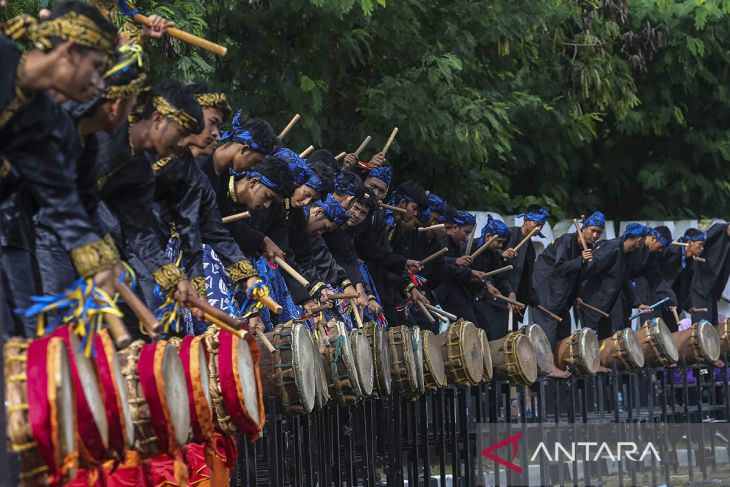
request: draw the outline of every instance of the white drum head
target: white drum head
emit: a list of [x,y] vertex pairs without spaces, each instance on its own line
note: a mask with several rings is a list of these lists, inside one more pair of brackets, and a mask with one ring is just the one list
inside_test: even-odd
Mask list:
[[586,365],[587,371],[591,374],[597,373],[600,363],[600,355],[599,351],[600,345],[598,341],[596,333],[591,328],[585,328],[581,330],[580,345],[580,351]]
[[61,443],[60,448],[63,456],[75,451],[75,431],[74,426],[76,423],[74,416],[73,397],[73,387],[68,356],[65,347],[65,343],[60,345],[59,362],[60,362],[54,379],[58,387],[57,402],[56,407],[59,417],[59,438]]
[[364,396],[368,396],[372,395],[374,387],[374,370],[373,359],[367,338],[358,330],[355,329],[350,332],[350,339],[359,381]]
[[402,343],[403,351],[404,366],[406,367],[409,378],[409,382],[413,380],[413,383],[409,385],[417,389],[418,383],[417,372],[415,362],[415,356],[412,345],[411,336],[411,329],[401,325],[403,344]]
[[645,358],[642,349],[635,332],[630,328],[623,329],[623,336],[624,342],[629,359],[636,368],[642,368],[645,362]]
[[672,363],[676,363],[679,359],[679,355],[677,347],[672,337],[672,334],[664,322],[661,318],[655,318],[650,326],[651,330],[652,325],[656,325],[655,331],[659,334],[658,346],[666,353]]
[[92,414],[94,421],[102,439],[105,448],[107,448],[109,443],[109,429],[97,371],[94,364],[79,351],[79,342],[78,337],[74,332],[69,332],[70,341],[76,367],[86,401]]
[[316,396],[317,370],[316,367],[316,360],[321,360],[318,352],[315,357],[315,350],[312,341],[311,334],[306,326],[301,324],[295,324],[292,330],[292,366],[296,368],[295,379],[297,388],[301,396],[300,400],[306,413],[310,413],[314,408]]
[[351,386],[356,397],[359,398],[363,396],[362,390],[360,384],[356,365],[354,359],[351,345],[346,333],[344,324],[341,322],[337,322],[338,334],[344,338],[342,345],[342,360]]
[[118,358],[117,353],[114,353],[111,360],[110,366],[114,375],[114,379],[117,386],[117,391],[121,404],[122,412],[124,420],[125,432],[125,438],[127,446],[131,448],[133,446],[135,438],[135,431],[130,406],[129,404],[125,380],[122,374]]
[[184,369],[174,346],[167,343],[161,343],[157,346],[165,346],[162,369],[164,380],[165,394],[169,411],[170,419],[175,431],[175,439],[178,446],[186,444],[189,436],[190,426],[190,416],[187,387],[186,385]]
[[699,343],[703,355],[708,362],[712,363],[719,359],[720,351],[720,339],[715,327],[709,322],[704,320],[694,325],[699,327],[698,331]]
[[238,369],[243,391],[244,403],[249,414],[253,422],[257,424],[260,422],[260,413],[259,409],[257,387],[254,370],[253,358],[247,340],[237,339],[238,355]]
[[411,331],[412,337],[412,346],[414,354],[417,388],[420,393],[425,393],[425,383],[423,366],[423,348],[422,335],[420,327],[414,326]]

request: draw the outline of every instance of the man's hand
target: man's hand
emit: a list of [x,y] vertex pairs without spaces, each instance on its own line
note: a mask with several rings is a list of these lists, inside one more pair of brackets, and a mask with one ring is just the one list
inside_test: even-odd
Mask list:
[[376,316],[382,312],[382,309],[380,305],[373,297],[368,300],[367,307],[368,310],[371,314]]
[[494,286],[491,284],[487,284],[486,289],[487,287],[487,291],[494,300],[496,300],[497,296],[501,296],[501,292]]
[[417,288],[416,289],[415,287],[411,289],[410,294],[411,299],[415,302],[420,302],[423,304],[430,304],[429,300],[428,300],[424,294],[420,292]]
[[[183,306],[188,306],[189,304],[188,297],[193,295],[197,296],[196,291],[188,280],[183,280],[178,283],[174,295],[175,299]],[[202,321],[204,317],[204,312],[198,308],[190,307],[191,313],[197,320]]]
[[320,294],[320,300],[324,303],[330,302],[330,297],[333,293],[334,294],[332,290],[325,286],[321,289]]
[[371,158],[370,163],[372,165],[376,166],[380,166],[386,162],[386,159],[382,152],[378,152]]
[[274,243],[269,237],[265,237],[263,241],[264,252],[270,260],[275,260],[276,256],[283,259],[287,256],[286,255],[283,250]]
[[[508,307],[517,315],[521,317],[523,314],[522,309],[521,309],[517,306],[512,304],[508,304]],[[513,301],[517,301],[517,297],[515,292],[511,292],[507,297]]]
[[653,311],[653,310],[649,305],[641,304],[638,307],[639,311],[642,313],[647,313]]
[[473,258],[471,256],[465,255],[456,259],[456,264],[461,267],[467,267],[471,266],[473,262]]
[[357,291],[358,295],[357,302],[358,307],[363,308],[364,308],[368,305],[368,301],[367,294],[365,293],[363,285],[359,282],[356,286]]
[[357,294],[357,291],[354,286],[350,285],[347,285],[343,290],[343,294]]
[[344,167],[350,169],[356,166],[358,162],[358,157],[353,153],[348,153],[350,154],[346,154],[344,160]]
[[149,27],[145,26],[143,28],[143,34],[147,37],[160,39],[167,32],[167,28],[175,26],[174,22],[165,20],[165,19],[158,15],[152,15],[148,17],[150,18],[151,24]]
[[471,280],[477,282],[483,282],[485,278],[486,273],[479,271],[475,270],[471,270]]
[[582,260],[583,263],[590,262],[592,259],[592,251],[589,249],[585,249],[587,250],[583,250],[581,254]]
[[93,278],[95,285],[105,291],[112,299],[116,291],[114,286],[115,274],[114,268],[102,271],[95,274]]
[[506,260],[514,259],[517,255],[517,253],[513,248],[509,248],[507,249],[501,253],[502,258]]
[[263,333],[265,330],[265,325],[263,321],[260,316],[254,316],[248,319],[248,325],[249,329],[252,334],[256,334],[256,330],[259,330]]
[[405,266],[407,271],[414,273],[419,272],[423,267],[420,262],[416,260],[408,259]]
[[261,280],[258,276],[256,276],[250,278],[246,280],[245,285],[245,292],[247,293],[249,289],[250,289],[257,283]]

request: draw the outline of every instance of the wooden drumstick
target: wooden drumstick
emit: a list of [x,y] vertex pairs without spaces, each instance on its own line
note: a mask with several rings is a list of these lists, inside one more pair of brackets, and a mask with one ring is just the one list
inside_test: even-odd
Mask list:
[[126,283],[115,279],[114,284],[117,291],[137,317],[147,333],[153,338],[164,330],[164,325],[160,323],[154,315],[131,289]]
[[574,226],[575,226],[579,242],[583,250],[588,250],[588,247],[584,237],[582,234],[579,223],[578,223],[577,219],[573,219]]
[[546,314],[555,321],[562,322],[563,320],[561,317],[551,312],[547,309],[541,305],[537,305],[537,308]]
[[244,211],[246,212],[243,212],[228,216],[222,218],[222,223],[226,224],[229,223],[244,219],[250,218],[250,212],[248,211]]
[[418,228],[418,232],[426,232],[426,231],[443,229],[445,228],[445,224],[438,224],[430,226]]
[[350,298],[350,304],[357,323],[358,329],[362,329],[363,325],[362,318],[360,314],[359,307],[355,298]]
[[471,256],[473,259],[477,257],[487,249],[498,237],[499,236],[495,235],[491,237],[484,243],[484,244],[473,252]]
[[306,148],[303,152],[299,154],[300,157],[304,159],[305,158],[315,150],[314,146],[310,145],[310,146]]
[[677,324],[679,325],[680,321],[680,318],[678,314],[675,306],[671,306],[670,309],[675,319]]
[[428,263],[438,258],[447,253],[448,253],[448,248],[444,247],[424,259],[420,261],[421,266],[425,266]]
[[283,312],[283,307],[278,303],[273,300],[269,295],[265,294],[259,294],[254,297],[265,306],[272,312],[278,315]]
[[702,308],[694,308],[694,311],[695,313],[706,312],[708,311],[708,308],[704,307]]
[[600,314],[601,315],[606,318],[609,318],[610,315],[607,313],[585,302],[580,298],[576,300],[579,305],[580,306],[585,307],[585,308]]
[[386,143],[381,152],[383,156],[385,156],[393,142],[398,132],[398,127],[395,127]]
[[399,213],[405,214],[409,212],[407,210],[403,208],[397,207],[383,203],[379,203],[379,206],[384,209]]
[[350,292],[352,293],[332,294],[329,295],[329,299],[347,299],[358,298],[358,293],[354,292]]
[[121,350],[126,348],[131,344],[132,340],[131,336],[127,328],[121,319],[117,316],[110,313],[105,313],[104,320],[111,334],[117,349]]
[[[171,36],[176,38],[182,41],[196,46],[209,51],[220,56],[224,56],[227,52],[227,48],[218,44],[173,27],[168,27],[166,32]],[[149,17],[143,15],[138,13],[132,14],[132,17],[135,21],[147,27],[151,27],[152,22]]]
[[503,267],[484,273],[484,277],[489,277],[495,275],[513,270],[513,266],[512,265],[508,265]]
[[333,303],[329,302],[318,306],[315,306],[311,311],[311,315],[314,315],[319,313],[325,310],[330,309],[332,308],[332,304]]
[[673,241],[672,240],[671,245],[686,247],[690,246],[689,245],[689,244],[685,242]]
[[372,138],[368,135],[354,153],[354,154],[357,158],[370,142]]
[[219,319],[215,316],[204,311],[203,316],[204,320],[219,328],[240,338],[245,340],[248,335],[248,331],[242,329],[238,329]]
[[254,332],[257,338],[262,342],[265,347],[270,353],[275,353],[276,349],[269,340],[264,333],[260,328],[256,328]]
[[284,139],[294,126],[299,122],[300,118],[301,118],[299,114],[295,114],[294,116],[278,136],[278,138],[280,141]]
[[693,257],[693,260],[703,263],[706,262],[706,259],[698,256],[697,257]]
[[206,300],[193,293],[188,293],[186,297],[185,301],[189,307],[193,307],[201,311],[206,315],[216,320],[215,324],[220,323],[234,330],[240,330],[242,325],[241,322],[239,322],[222,310],[212,305]]
[[536,234],[540,232],[540,227],[535,227],[532,231],[519,242],[512,250],[517,251],[528,241]]
[[282,269],[286,272],[300,284],[306,288],[310,285],[309,281],[305,278],[288,264],[285,260],[277,256],[275,259],[276,264]]
[[505,296],[501,295],[497,295],[496,298],[503,301],[518,307],[518,308],[523,309],[527,306],[526,305],[515,300],[513,300]]
[[422,312],[430,323],[432,324],[436,323],[434,318],[429,311],[425,306],[425,304],[420,301],[416,301],[417,304]]
[[512,307],[509,307],[508,312],[508,333],[512,332],[514,328],[514,312]]
[[344,151],[335,156],[335,160],[339,161],[343,159],[348,154]]
[[429,304],[425,304],[425,306],[428,310],[441,315],[442,316],[452,321],[457,321],[458,317],[455,315],[435,306]]

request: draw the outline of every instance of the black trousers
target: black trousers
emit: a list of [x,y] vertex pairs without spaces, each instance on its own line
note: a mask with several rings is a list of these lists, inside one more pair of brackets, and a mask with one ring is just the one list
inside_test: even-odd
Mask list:
[[33,304],[31,297],[41,294],[37,268],[33,254],[30,250],[6,247],[2,251],[2,263],[3,279],[5,287],[5,299],[4,304],[10,317],[12,329],[9,334],[31,338],[36,336],[37,324],[37,317],[32,317],[27,318],[15,312],[16,309],[29,307]]

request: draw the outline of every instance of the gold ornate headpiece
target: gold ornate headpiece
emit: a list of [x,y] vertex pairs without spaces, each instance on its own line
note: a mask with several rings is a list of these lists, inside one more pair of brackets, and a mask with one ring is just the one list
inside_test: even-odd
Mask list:
[[214,108],[219,110],[223,113],[224,122],[228,120],[232,114],[232,109],[228,102],[225,94],[221,93],[203,93],[195,95],[197,103],[203,108]]
[[161,96],[157,96],[153,98],[153,104],[156,110],[179,125],[186,130],[193,132],[199,128],[199,121],[187,113],[174,107],[168,100]]

